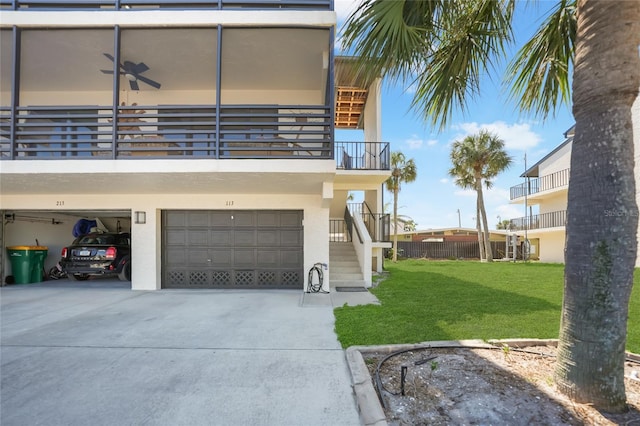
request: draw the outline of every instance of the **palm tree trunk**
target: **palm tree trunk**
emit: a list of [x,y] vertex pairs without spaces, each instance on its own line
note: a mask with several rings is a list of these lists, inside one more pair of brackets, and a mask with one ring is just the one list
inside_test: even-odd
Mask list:
[[393,217],[393,221],[395,232],[394,231],[393,248],[393,257],[392,261],[397,263],[397,254],[398,248],[397,243],[398,237],[397,232],[398,234],[397,208],[398,210],[398,191],[397,186],[393,192],[394,196]]
[[[486,259],[486,253],[484,245],[484,239],[482,234],[481,221],[481,211],[479,201],[480,197],[477,193],[476,202],[476,227],[478,239],[479,247],[480,262],[484,262]],[[476,192],[478,191],[478,187],[476,185]]]
[[573,109],[576,125],[572,150],[567,219],[565,286],[555,378],[558,388],[575,401],[591,403],[603,411],[618,412],[627,410],[624,383],[624,354],[626,339],[628,308],[637,251],[638,209],[636,202],[631,108],[640,88],[640,59],[637,52],[640,41],[640,1],[612,1],[578,0],[578,27],[573,88],[574,103]]
[[482,178],[477,178],[478,186],[477,190],[478,194],[478,207],[480,211],[482,218],[483,234],[484,242],[485,258],[487,262],[492,262],[493,260],[492,252],[490,243],[489,234],[488,224],[484,202],[483,196],[482,185]]

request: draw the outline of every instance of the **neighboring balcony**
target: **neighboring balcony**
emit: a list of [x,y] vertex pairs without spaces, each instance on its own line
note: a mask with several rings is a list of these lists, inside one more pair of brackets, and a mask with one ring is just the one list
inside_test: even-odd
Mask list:
[[553,228],[566,226],[566,210],[560,210],[562,211],[557,211],[533,215],[530,216],[511,219],[509,230],[514,231],[518,231]]
[[189,0],[188,2],[172,0],[40,0],[0,0],[0,9],[11,10],[93,10],[97,9],[106,10],[142,10],[169,9],[192,10],[196,9],[219,10],[266,10],[279,9],[302,10],[333,10],[333,0]]
[[530,179],[526,182],[512,187],[510,189],[510,200],[514,200],[526,196],[530,196],[545,191],[567,187],[569,183],[569,175],[570,169],[568,168],[545,176]]

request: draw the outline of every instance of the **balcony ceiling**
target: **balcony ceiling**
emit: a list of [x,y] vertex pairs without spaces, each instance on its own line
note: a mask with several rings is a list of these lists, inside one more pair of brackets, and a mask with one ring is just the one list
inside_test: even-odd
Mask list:
[[[230,28],[223,30],[222,88],[236,90],[268,89],[275,90],[324,90],[327,72],[325,65],[330,31],[298,28],[266,28],[260,29]],[[113,54],[113,31],[104,29],[67,30],[25,30],[22,34],[21,87],[29,91],[109,91],[112,86],[112,76],[100,71],[113,69],[113,64],[103,53]],[[141,74],[162,84],[161,90],[206,90],[215,88],[216,72],[217,30],[209,28],[185,29],[122,29],[121,61],[142,62],[150,69]],[[11,32],[2,30],[0,63],[2,63],[1,88],[6,91],[10,89]],[[132,90],[123,75],[120,82],[122,90]],[[140,91],[158,90],[140,82]]]
[[372,77],[364,75],[358,69],[354,57],[337,57],[335,61],[336,66],[335,73],[335,99],[336,105],[335,126],[339,129],[363,129],[363,115],[369,92],[369,88],[374,80]]
[[[102,197],[111,194],[218,194],[321,194],[323,182],[334,181],[335,162],[330,161],[288,160],[288,168],[283,168],[282,161],[270,161],[265,165],[265,160],[223,160],[217,161],[199,160],[153,160],[107,161],[95,160],[76,163],[71,161],[58,162],[46,161],[37,166],[30,161],[5,162],[0,183],[0,192],[4,195],[21,195],[52,194],[52,189],[58,194],[85,194]],[[70,168],[61,173],[52,171],[64,165]],[[48,172],[42,168],[52,170]]]

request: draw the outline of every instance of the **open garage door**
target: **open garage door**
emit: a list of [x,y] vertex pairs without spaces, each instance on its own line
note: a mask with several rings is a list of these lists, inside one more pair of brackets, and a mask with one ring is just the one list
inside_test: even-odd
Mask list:
[[303,212],[296,210],[265,210],[237,211],[226,210],[222,211],[164,211],[162,216],[163,236],[163,288],[286,288],[301,289],[303,285]]
[[98,220],[105,229],[110,232],[131,232],[131,212],[127,210],[61,210],[1,210],[3,222],[2,238],[0,241],[2,256],[0,256],[2,283],[6,282],[6,278],[13,273],[10,261],[6,256],[6,247],[15,246],[47,246],[47,256],[44,262],[43,278],[48,278],[47,273],[57,264],[60,259],[62,248],[71,244],[75,238],[73,231],[76,224],[80,219]]

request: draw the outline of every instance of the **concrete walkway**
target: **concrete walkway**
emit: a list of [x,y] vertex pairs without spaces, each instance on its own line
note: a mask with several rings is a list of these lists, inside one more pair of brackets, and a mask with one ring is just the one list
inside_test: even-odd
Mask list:
[[57,281],[0,288],[1,352],[0,425],[23,425],[360,425],[344,353],[334,334],[333,305],[327,295],[313,295],[305,300],[301,291],[215,290],[165,290],[153,292],[132,291],[120,282],[103,280],[98,283]]

